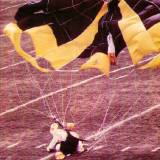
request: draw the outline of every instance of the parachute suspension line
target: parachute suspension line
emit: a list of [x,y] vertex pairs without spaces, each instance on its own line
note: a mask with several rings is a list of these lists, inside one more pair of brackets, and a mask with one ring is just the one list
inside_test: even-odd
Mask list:
[[98,131],[99,133],[102,129],[103,131],[103,128],[105,124],[108,114],[109,110],[111,107],[111,105],[116,94],[114,90],[114,93],[111,95],[110,93],[111,96],[108,103],[108,106],[106,106],[105,114],[102,122]]
[[[120,114],[123,108],[120,108],[120,109],[117,114],[113,117],[108,125],[110,126],[113,125],[114,121]],[[112,79],[113,80],[117,80],[122,77],[124,78],[128,76],[132,73],[136,71],[135,69],[132,69],[129,73],[124,76],[120,76],[120,77]],[[128,110],[127,112],[126,110],[126,113],[129,112],[129,109],[130,111],[133,106],[131,106]],[[123,115],[123,117],[124,117],[124,116]]]
[[41,111],[37,110],[38,109],[29,108],[29,109],[42,115],[50,119],[52,119],[52,116],[50,116],[46,114]]
[[[33,75],[30,70],[29,67],[28,63],[26,63],[26,67],[30,75],[30,77],[31,81],[34,86],[38,86],[35,88],[38,88],[40,92],[40,96],[43,96],[45,94],[43,92],[47,84],[51,84],[47,82],[50,82],[50,79],[52,79],[52,75],[50,76],[45,84],[43,89],[42,90],[38,82],[34,80],[36,79],[33,77]],[[51,118],[56,117],[54,116],[53,115],[53,114],[49,104],[46,98],[41,99],[43,100],[43,106],[45,106],[47,108],[48,112],[46,115],[46,117]],[[56,109],[56,113],[59,117],[59,115],[57,111],[57,107],[53,98],[54,105],[55,111]],[[60,120],[59,121],[60,123]]]
[[[64,95],[65,95],[65,92],[63,92],[61,93],[61,117],[63,117],[64,114]],[[62,84],[62,78],[60,78],[60,89],[62,89],[63,88],[63,84]],[[64,119],[62,118],[62,119]],[[64,121],[62,120],[62,121]],[[60,76],[61,77],[61,76]]]
[[[139,86],[136,84],[137,83],[137,75],[136,72],[135,72],[134,86],[136,91],[136,95],[137,95],[137,97],[133,105],[130,106],[129,109],[123,114],[123,116],[122,116],[122,120],[124,120],[131,110],[133,109],[133,107],[136,108],[136,105],[139,99],[143,96],[140,95],[140,96],[138,95],[138,89],[137,88],[138,88],[137,86]],[[121,112],[121,110],[119,112]],[[135,70],[134,70],[135,71]]]
[[[142,96],[143,95],[139,96],[138,93],[138,87],[139,83],[137,81],[137,77],[136,70],[134,69],[132,70],[131,70],[129,74],[131,74],[134,70],[135,74],[134,87],[136,91],[137,95],[136,93],[137,97],[135,103],[125,112],[123,116],[121,121],[123,121],[128,114],[132,109],[134,107],[136,107],[136,105],[139,100]],[[95,142],[91,144],[89,148],[88,149],[89,152],[92,148],[93,149],[94,146],[101,142],[104,137],[104,141],[105,139],[105,135],[101,134],[103,135],[100,134],[97,138],[96,136]],[[117,116],[115,117],[113,117],[113,118],[108,126],[109,126],[113,125],[113,121],[115,120]],[[103,127],[102,130],[103,132]],[[119,112],[120,114],[120,111]]]
[[[98,133],[103,130],[105,124],[108,114],[109,110],[111,107],[111,105],[113,101],[116,94],[115,90],[113,94],[112,94],[111,90],[112,92],[111,88],[113,87],[109,87],[110,89],[109,90],[109,94],[107,95],[110,95],[109,98],[108,106],[106,106],[105,114],[102,122],[97,132]],[[95,140],[90,146],[88,151],[92,149],[95,145],[99,143],[99,141],[101,141],[101,140],[102,139],[106,136],[105,135],[101,136],[102,135],[98,136]],[[116,81],[112,83],[112,85],[116,85]],[[96,139],[100,139],[100,140],[99,140]]]
[[[102,122],[99,129],[98,129],[97,133],[101,132],[101,131],[103,131],[103,129],[105,125],[105,124],[110,107],[111,108],[111,105],[114,99],[115,99],[115,96],[116,96],[116,92],[114,92],[113,94],[111,94],[111,89],[110,89],[110,92],[109,95],[111,95],[109,99],[109,103],[108,103],[108,106],[106,107],[105,114]],[[90,144],[88,149],[89,152],[91,149],[93,149],[93,147],[102,141],[103,138],[105,140],[106,137],[105,137],[105,135],[100,135],[98,137],[96,137],[96,139],[94,139],[94,142]],[[109,122],[109,124],[107,124],[109,126],[113,125],[113,121],[119,116],[120,111],[122,110],[122,108],[119,110],[119,112],[112,118],[111,121]],[[128,111],[126,111],[125,115],[129,113],[129,110],[131,110],[133,106],[129,108]],[[113,81],[112,82],[113,85],[116,85],[117,82],[116,81],[118,78],[116,78],[114,79],[115,81],[114,84],[113,84]],[[126,75],[129,76],[132,72],[135,71],[135,69],[132,69],[129,74]],[[135,103],[137,103],[138,102],[138,100]],[[112,88],[111,86],[110,88]],[[113,80],[113,79],[110,79]],[[123,117],[124,118],[124,116]]]
[[[102,124],[101,122],[99,129],[95,132],[98,133],[102,130],[103,130],[106,120],[108,113],[109,110],[116,94],[114,93],[116,92],[114,92],[111,97],[110,99],[109,97],[109,102],[108,106],[106,106],[104,118],[103,117]],[[101,135],[98,137],[98,141],[96,137],[96,139],[94,139],[94,142],[90,144],[89,143],[89,148],[87,150],[89,151],[97,144],[102,140],[103,137],[105,141],[106,141],[105,137],[106,139],[105,135]],[[111,88],[110,91],[109,95],[111,95]],[[97,104],[99,100],[97,100],[96,104]],[[100,95],[98,99],[100,99],[100,96],[102,98]],[[106,97],[104,94],[103,97]],[[114,85],[116,84],[111,83]],[[107,93],[109,92],[105,93],[108,95]],[[86,117],[87,116],[83,117],[86,118]],[[102,101],[103,103],[103,98]],[[116,83],[115,81],[114,83]],[[100,141],[99,139],[100,137]],[[80,122],[81,124],[81,121]]]
[[[73,91],[73,96],[75,96],[71,99],[73,99],[73,110],[77,108],[75,107],[79,108],[78,107],[76,102],[77,98],[76,99],[77,95],[76,88],[74,93]],[[70,115],[73,123],[76,124],[76,121],[74,115],[73,116],[73,111],[69,110],[70,111]],[[73,81],[70,82],[73,83]],[[68,107],[68,109],[69,109],[69,108]]]
[[58,124],[61,128],[64,128],[64,126],[62,122],[54,115],[55,116],[51,115],[53,122]]
[[78,125],[84,121],[91,113],[95,111],[96,108],[97,110],[97,107],[100,103],[101,105],[101,101],[102,102],[104,97],[106,96],[103,95],[99,95],[95,104],[93,108],[80,120],[77,124]]
[[[15,78],[16,80],[15,76],[16,78],[15,73],[15,71],[13,70],[14,83],[15,85],[16,90],[19,100],[21,103],[22,105],[22,100],[19,93],[16,82]],[[50,118],[52,118],[50,116],[36,109],[30,108],[32,110],[39,113],[44,116]],[[34,85],[35,82],[32,81],[32,77],[34,76],[32,76],[30,71],[29,68],[28,64],[26,64],[26,67],[28,71],[30,74],[30,79]],[[14,57],[13,55],[12,58],[12,62],[15,62]],[[44,105],[45,104],[45,100],[43,100]],[[47,103],[47,102],[46,101],[46,103]]]
[[[53,95],[51,96],[53,104],[53,105],[55,109],[55,112],[57,113],[55,113],[60,120],[60,115],[58,111],[58,108],[55,102]],[[52,73],[51,78],[52,84],[54,81],[52,75],[53,75]],[[52,88],[51,85],[51,83],[48,83],[50,88]],[[53,114],[50,115],[53,116]]]
[[138,87],[140,83],[138,83],[137,78],[137,73],[135,70],[135,72],[134,76],[135,74],[134,79],[134,86],[136,93],[136,99],[133,105],[131,105],[131,107],[127,110],[125,114],[123,115],[122,120],[125,119],[125,118],[132,109],[133,107],[136,108],[136,106],[139,100],[142,96],[143,95],[138,95]]
[[66,115],[69,108],[69,107],[71,100],[71,92],[69,98],[69,99],[66,107],[64,112],[63,119],[63,123],[67,122],[66,121]]
[[[69,99],[67,105],[66,105],[63,117],[63,123],[67,122],[66,121],[66,117],[69,107],[70,106],[72,97],[71,98],[72,93],[72,89],[70,89],[69,92]],[[70,77],[71,81],[70,79],[71,83],[72,84],[73,84],[72,73],[70,73]],[[68,99],[68,98],[67,97],[67,99]]]
[[[18,86],[17,88],[17,84],[16,81],[17,83],[16,78],[16,74],[14,69],[11,69],[13,74],[13,80],[15,87],[16,92],[19,100],[22,105],[23,103],[23,102],[19,93]],[[12,58],[12,63],[16,62],[15,61],[15,57],[14,56],[10,56],[12,57],[11,60]],[[9,97],[10,97],[11,97],[11,93],[9,91]],[[23,125],[24,123],[24,118],[20,117],[23,119]],[[9,98],[9,101],[10,99],[12,98]]]
[[[103,131],[103,130],[105,123],[108,113],[109,109],[110,108],[114,98],[116,94],[114,93],[116,93],[115,91],[109,100],[109,103],[107,107],[106,108],[105,116],[104,117],[101,125],[100,126],[100,127],[97,132],[97,133]],[[93,140],[96,140],[92,143],[91,144],[87,150],[89,152],[92,148],[93,150],[93,147],[102,141],[103,138],[106,142],[106,138],[105,135],[101,135],[101,134],[97,137],[95,137],[97,138]],[[111,88],[110,90],[110,96],[111,94]]]
[[[31,81],[34,86],[38,86],[35,88],[39,89],[40,95],[41,96],[43,96],[44,95],[43,90],[45,89],[41,89],[40,85],[39,84],[35,79],[32,74],[27,63],[26,62],[26,67],[29,73]],[[47,106],[46,107],[48,110],[49,111],[48,116],[51,116],[52,115],[52,111],[51,110],[48,102],[46,98],[43,98],[43,106]]]
[[[73,99],[74,99],[74,102],[73,102],[73,108],[75,109],[77,106],[76,106],[76,91],[75,91],[75,93],[74,93],[74,98]],[[70,110],[70,116],[71,116],[73,123],[76,123],[76,121],[75,121],[75,117],[73,116],[72,111]],[[75,89],[76,90],[76,89]]]

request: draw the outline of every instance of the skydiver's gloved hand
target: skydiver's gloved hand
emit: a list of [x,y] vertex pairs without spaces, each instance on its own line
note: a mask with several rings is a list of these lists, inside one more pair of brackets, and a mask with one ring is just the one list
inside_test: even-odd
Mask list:
[[116,65],[117,61],[115,51],[115,46],[113,40],[113,38],[110,32],[107,37],[108,47],[108,55],[110,62],[112,65]]

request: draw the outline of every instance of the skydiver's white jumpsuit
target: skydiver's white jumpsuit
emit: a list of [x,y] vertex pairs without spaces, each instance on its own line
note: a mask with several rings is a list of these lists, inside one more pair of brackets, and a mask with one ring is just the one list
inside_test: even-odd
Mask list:
[[[54,136],[53,137],[50,143],[47,148],[48,151],[55,150],[58,152],[59,151],[61,151],[62,143],[60,142],[65,142],[69,139],[66,137],[69,137],[69,134],[71,138],[72,136],[76,138],[77,138],[78,141],[76,142],[78,142],[76,150],[78,152],[83,152],[84,150],[83,144],[81,140],[78,140],[79,136],[76,132],[68,131],[67,131],[63,129],[57,129],[55,130],[54,130],[50,133]],[[71,142],[68,142],[68,145],[73,145],[69,143]]]

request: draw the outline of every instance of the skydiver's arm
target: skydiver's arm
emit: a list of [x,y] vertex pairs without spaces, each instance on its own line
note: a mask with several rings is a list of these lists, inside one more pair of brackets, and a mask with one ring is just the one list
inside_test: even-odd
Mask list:
[[58,137],[53,137],[52,141],[50,143],[47,148],[47,151],[53,150],[55,147],[56,143],[58,143]]
[[41,0],[40,2],[36,3],[25,4],[25,5],[19,8],[15,15],[15,19],[18,21],[35,13],[36,12],[43,10],[45,10],[47,6],[47,0]]

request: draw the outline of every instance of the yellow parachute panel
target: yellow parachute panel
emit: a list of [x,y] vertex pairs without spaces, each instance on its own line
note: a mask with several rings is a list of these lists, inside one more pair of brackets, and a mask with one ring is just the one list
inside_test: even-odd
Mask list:
[[108,57],[109,56],[105,54],[100,52],[98,52],[92,56],[91,57],[86,63],[81,66],[81,70],[89,69],[94,68],[100,70],[100,72],[104,73],[107,77],[109,76],[110,66],[110,62]]
[[155,36],[155,34],[150,36],[150,34],[146,29],[140,18],[136,12],[134,12],[132,8],[130,8],[128,4],[123,0],[121,0],[119,4],[119,6],[121,10],[122,16],[122,20],[118,21],[120,22],[118,23],[122,33],[124,39],[126,43],[131,57],[134,64],[136,64],[146,55],[150,53],[157,52],[158,54],[159,50],[159,43],[157,47],[157,45],[153,39],[151,38]]

